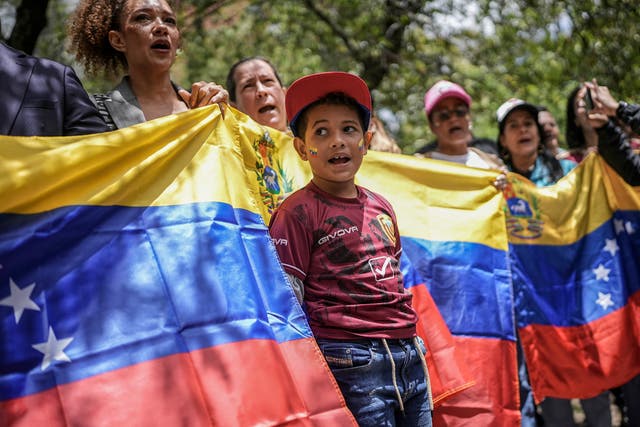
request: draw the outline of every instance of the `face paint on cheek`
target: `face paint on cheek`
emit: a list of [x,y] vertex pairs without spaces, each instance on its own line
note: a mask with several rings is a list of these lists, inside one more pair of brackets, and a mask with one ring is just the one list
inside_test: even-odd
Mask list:
[[310,156],[315,157],[318,155],[318,151],[316,147],[310,147],[308,150]]
[[358,150],[361,152],[363,152],[365,147],[364,141],[362,138],[360,141],[359,139],[358,146]]

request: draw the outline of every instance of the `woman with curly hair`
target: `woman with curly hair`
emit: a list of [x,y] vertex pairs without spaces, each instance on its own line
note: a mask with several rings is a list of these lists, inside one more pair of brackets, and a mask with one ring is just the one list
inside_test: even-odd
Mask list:
[[171,82],[170,71],[182,42],[175,12],[166,0],[81,0],[71,18],[69,33],[72,51],[88,73],[94,75],[102,73],[116,75],[123,71],[127,72],[119,85],[107,94],[92,95],[110,129],[116,129],[217,102],[222,109],[228,100],[228,92],[222,87],[214,83],[198,82],[193,84],[190,93]]

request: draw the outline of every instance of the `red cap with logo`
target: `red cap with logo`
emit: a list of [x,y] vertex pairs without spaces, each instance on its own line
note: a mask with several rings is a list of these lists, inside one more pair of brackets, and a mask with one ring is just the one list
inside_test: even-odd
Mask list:
[[353,74],[345,72],[332,71],[312,74],[299,78],[290,85],[287,90],[285,100],[287,115],[290,128],[295,136],[299,136],[297,128],[297,122],[302,112],[311,104],[330,93],[343,93],[352,98],[358,103],[364,123],[364,131],[367,131],[371,115],[372,105],[371,96],[368,88],[365,82],[359,77]]

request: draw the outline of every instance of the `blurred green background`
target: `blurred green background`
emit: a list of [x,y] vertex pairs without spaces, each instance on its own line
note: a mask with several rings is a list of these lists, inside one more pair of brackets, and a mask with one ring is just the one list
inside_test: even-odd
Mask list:
[[[571,90],[582,81],[596,78],[600,84],[607,85],[616,98],[640,102],[640,6],[637,0],[597,1],[526,1],[522,0],[492,1],[309,0],[249,1],[178,0],[172,3],[178,15],[183,38],[183,48],[171,75],[179,85],[188,86],[194,81],[204,80],[224,83],[230,64],[246,56],[259,55],[269,58],[277,67],[286,85],[305,73],[330,70],[350,71],[362,76],[372,90],[375,110],[405,153],[409,154],[432,139],[423,110],[423,93],[439,79],[448,79],[463,85],[472,97],[473,124],[475,136],[495,138],[497,134],[495,111],[502,102],[513,96],[544,105],[554,114],[564,132],[566,99]],[[75,6],[74,0],[4,0],[0,5],[0,22],[3,39],[23,50],[73,65],[90,93],[104,91],[114,86],[115,81],[103,77],[88,78],[66,50],[66,19]]]

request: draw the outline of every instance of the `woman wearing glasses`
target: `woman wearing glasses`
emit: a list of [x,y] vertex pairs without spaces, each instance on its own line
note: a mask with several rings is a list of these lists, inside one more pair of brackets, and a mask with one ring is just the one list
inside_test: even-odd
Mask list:
[[487,139],[476,139],[471,132],[472,127],[470,110],[471,98],[460,85],[442,79],[432,86],[425,94],[425,110],[430,129],[436,137],[435,142],[423,147],[417,152],[416,156],[448,161],[485,169],[503,169],[504,165],[498,157],[494,142]]

